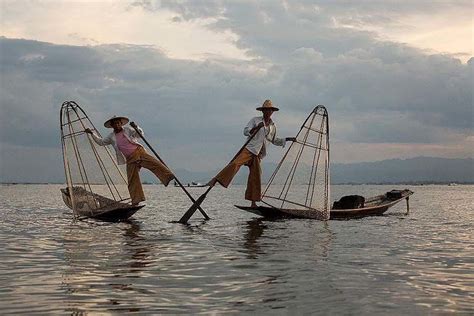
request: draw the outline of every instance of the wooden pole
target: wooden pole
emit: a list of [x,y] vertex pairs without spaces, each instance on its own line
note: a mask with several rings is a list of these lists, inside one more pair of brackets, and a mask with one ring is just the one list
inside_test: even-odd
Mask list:
[[406,215],[408,215],[410,210],[409,207],[409,197],[407,197],[406,200],[407,210]]
[[[155,155],[159,161],[165,165],[167,167],[166,163],[162,160],[158,154],[148,142],[140,132],[135,124],[131,125],[140,136],[146,144]],[[180,187],[195,205],[196,201],[185,188],[179,180],[175,174],[175,179],[174,179],[178,184]],[[199,209],[199,210],[206,220],[209,220],[210,218],[200,206],[200,204],[195,208]]]
[[181,218],[178,222],[179,223],[184,224],[188,223],[187,222],[190,218],[200,206],[200,205],[204,200],[209,192],[214,186],[215,184],[211,186],[198,198],[198,200],[193,202],[193,204],[186,212]]
[[[182,224],[186,224],[187,222],[194,213],[199,206],[204,200],[211,189],[214,187],[215,183],[207,189],[198,199],[186,212],[181,218],[178,222]],[[263,126],[259,126],[255,131],[247,140],[237,153],[231,160],[229,163],[231,163],[246,147],[262,127]]]

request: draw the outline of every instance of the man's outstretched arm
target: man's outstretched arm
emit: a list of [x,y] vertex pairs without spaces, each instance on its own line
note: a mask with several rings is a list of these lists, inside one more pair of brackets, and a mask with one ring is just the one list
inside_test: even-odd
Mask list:
[[87,128],[85,130],[86,133],[91,135],[93,139],[98,145],[103,146],[110,145],[112,142],[109,136],[102,138],[96,135],[91,129]]

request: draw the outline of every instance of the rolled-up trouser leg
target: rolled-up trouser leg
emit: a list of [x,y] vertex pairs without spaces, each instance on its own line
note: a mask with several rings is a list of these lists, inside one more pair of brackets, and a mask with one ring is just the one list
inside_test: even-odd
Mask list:
[[253,154],[249,150],[245,148],[242,152],[223,169],[219,173],[219,174],[210,181],[208,185],[213,185],[218,181],[223,187],[227,188],[236,174],[239,170],[242,165],[249,163],[252,159]]
[[171,180],[175,178],[174,174],[164,164],[154,157],[149,154],[144,150],[140,157],[141,161],[141,166],[149,170],[154,173],[157,178],[166,186],[168,185]]
[[245,200],[256,201],[261,201],[261,172],[262,174],[260,163],[260,159],[257,155],[252,155],[251,161],[247,164],[249,168],[249,173],[245,195]]
[[139,175],[140,165],[139,161],[133,161],[131,162],[127,162],[126,169],[127,169],[128,187],[129,193],[133,204],[137,204],[142,201],[145,201],[145,198]]

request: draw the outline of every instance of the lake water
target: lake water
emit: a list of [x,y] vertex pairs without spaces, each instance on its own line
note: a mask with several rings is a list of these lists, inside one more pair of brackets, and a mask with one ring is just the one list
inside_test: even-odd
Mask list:
[[[268,221],[235,208],[232,204],[243,204],[244,187],[236,185],[227,190],[216,186],[202,206],[213,219],[205,222],[197,212],[188,226],[169,222],[178,219],[191,203],[178,188],[153,185],[145,186],[147,206],[136,214],[130,222],[107,223],[90,220],[74,221],[71,212],[62,202],[58,185],[2,185],[0,189],[0,309],[2,314],[65,314],[131,312],[140,313],[214,313],[289,314],[418,314],[474,313],[474,186],[407,186],[416,193],[410,198],[410,215],[405,214],[406,206],[403,202],[394,207],[384,216],[345,221],[284,220]],[[335,186],[331,188],[334,199],[346,194],[360,194],[368,197],[406,186]],[[192,188],[191,193],[197,197],[204,188]]]

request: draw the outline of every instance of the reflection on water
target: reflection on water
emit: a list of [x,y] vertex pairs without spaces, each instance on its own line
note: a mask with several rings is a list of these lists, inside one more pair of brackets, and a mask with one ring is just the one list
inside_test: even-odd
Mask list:
[[140,270],[140,268],[144,268],[152,263],[150,255],[150,248],[147,244],[146,239],[142,236],[140,236],[140,223],[132,220],[129,227],[125,229],[123,236],[125,237],[125,249],[126,254],[130,255],[130,273],[135,272]]
[[[169,223],[178,218],[189,205],[188,199],[177,189],[158,186],[145,186],[149,204],[127,223],[105,223],[91,220],[75,221],[62,203],[57,186],[1,186],[0,208],[3,215],[0,219],[0,306],[3,313],[71,314],[129,312],[149,314],[172,313],[270,313],[274,310],[284,313],[294,312],[302,314],[383,314],[472,313],[474,309],[474,258],[472,208],[473,186],[441,187],[413,187],[415,194],[411,199],[411,214],[405,215],[404,205],[395,207],[387,216],[366,218],[352,221],[265,220],[233,208],[241,199],[243,187],[235,186],[229,190],[219,189],[202,205],[214,220],[202,221],[198,216],[187,226]],[[376,195],[392,189],[384,186],[337,186],[333,188],[334,196],[357,193],[367,196]]]
[[[145,277],[144,273],[148,265],[152,264],[150,253],[150,247],[147,241],[140,233],[141,223],[134,220],[117,224],[120,228],[111,240],[109,236],[103,236],[107,225],[113,225],[88,220],[84,222],[77,222],[71,225],[71,229],[67,230],[64,237],[65,263],[64,272],[62,276],[62,284],[69,296],[67,310],[76,313],[91,310],[105,304],[112,304],[112,310],[133,311],[140,311],[140,303],[128,297],[132,293],[154,294],[154,291],[140,288],[135,280]],[[97,240],[104,240],[109,246],[97,250]],[[105,230],[93,229],[102,226]]]
[[264,231],[267,227],[262,220],[263,219],[258,218],[247,222],[248,229],[244,236],[245,238],[243,246],[248,252],[247,258],[252,259],[258,259],[258,254],[262,254],[261,248],[258,242],[258,240],[262,235]]

